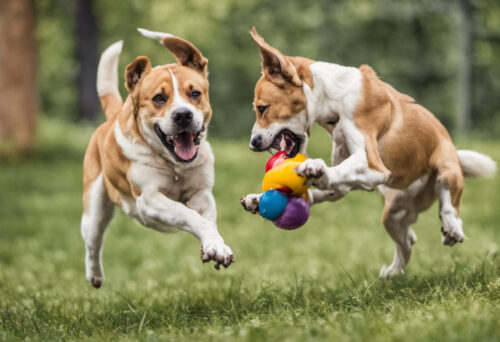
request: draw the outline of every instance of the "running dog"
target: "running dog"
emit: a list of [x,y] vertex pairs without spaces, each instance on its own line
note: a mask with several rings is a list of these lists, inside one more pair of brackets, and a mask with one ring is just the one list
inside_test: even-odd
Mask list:
[[125,84],[129,94],[124,103],[118,91],[117,63],[122,47],[121,41],[110,46],[102,55],[98,66],[97,89],[107,120],[92,135],[84,158],[83,169],[83,213],[81,223],[81,232],[85,245],[86,276],[91,285],[99,289],[104,279],[101,257],[103,237],[116,205],[143,225],[161,232],[186,231],[201,239],[201,257],[204,262],[214,260],[216,268],[229,266],[234,259],[232,252],[218,232],[216,222],[216,206],[212,191],[214,180],[214,157],[210,146],[206,139],[206,130],[212,114],[208,93],[208,81],[207,60],[193,44],[173,35],[139,29],[144,36],[158,40],[175,56],[177,63],[152,67],[148,58],[143,56],[138,57],[125,69]]
[[[487,156],[473,151],[457,151],[446,129],[431,112],[419,105],[409,96],[403,94],[379,79],[371,67],[364,65],[358,68],[316,61],[307,58],[286,56],[266,42],[253,27],[251,35],[262,55],[262,75],[256,84],[254,102],[256,121],[251,135],[250,149],[254,151],[264,151],[272,148],[285,151],[290,157],[305,152],[312,125],[317,123],[330,134],[333,142],[332,167],[328,167],[322,159],[308,159],[296,169],[297,174],[307,177],[308,182],[317,188],[308,192],[310,206],[325,201],[336,201],[353,189],[373,190],[377,188],[385,198],[383,224],[395,243],[394,259],[389,267],[384,266],[380,273],[381,277],[402,274],[410,258],[412,245],[416,242],[416,236],[409,225],[416,222],[419,213],[429,208],[437,197],[439,204],[439,213],[443,244],[451,246],[465,239],[459,214],[460,201],[464,185],[464,176],[480,177],[494,175],[497,164]],[[240,199],[244,209],[257,214],[260,194],[251,194]]]

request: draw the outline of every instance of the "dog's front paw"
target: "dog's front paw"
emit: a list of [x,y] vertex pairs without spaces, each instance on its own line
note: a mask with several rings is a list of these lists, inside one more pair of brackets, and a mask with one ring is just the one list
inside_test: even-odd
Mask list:
[[226,269],[234,260],[234,255],[230,247],[226,245],[222,239],[210,239],[202,242],[201,251],[201,258],[203,262],[208,262],[211,260],[215,260],[215,267],[218,271],[222,264]]
[[299,176],[304,176],[308,178],[313,178],[313,179],[322,177],[326,173],[327,167],[326,163],[321,159],[309,159],[299,165],[296,172]]
[[252,214],[256,214],[259,210],[259,201],[260,195],[258,194],[250,194],[245,196],[240,199],[240,202],[244,209],[252,213]]
[[327,166],[325,162],[321,159],[309,159],[297,166],[296,172],[299,176],[303,176],[308,179],[308,183],[314,185],[320,189],[325,189],[328,187]]

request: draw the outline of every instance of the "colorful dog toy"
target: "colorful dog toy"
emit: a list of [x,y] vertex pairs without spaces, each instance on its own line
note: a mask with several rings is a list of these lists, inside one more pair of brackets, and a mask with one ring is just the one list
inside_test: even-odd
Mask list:
[[266,172],[264,178],[262,186],[263,195],[259,198],[259,211],[262,217],[272,221],[277,227],[289,230],[298,228],[304,224],[308,220],[310,212],[309,207],[306,201],[306,192],[309,186],[305,185],[306,178],[298,176],[293,170],[299,165],[307,159],[304,155],[298,154],[293,158],[287,158],[285,151],[280,151],[269,158],[265,168]]

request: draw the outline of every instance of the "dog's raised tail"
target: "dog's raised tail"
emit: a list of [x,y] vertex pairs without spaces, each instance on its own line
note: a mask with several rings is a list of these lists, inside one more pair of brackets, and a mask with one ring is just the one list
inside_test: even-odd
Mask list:
[[97,92],[106,117],[108,120],[119,112],[122,106],[123,102],[119,92],[118,83],[118,62],[123,43],[122,41],[118,41],[108,47],[101,55],[97,72]]
[[474,177],[492,177],[497,170],[497,163],[488,156],[474,151],[468,150],[458,150],[457,152],[463,172],[465,176]]

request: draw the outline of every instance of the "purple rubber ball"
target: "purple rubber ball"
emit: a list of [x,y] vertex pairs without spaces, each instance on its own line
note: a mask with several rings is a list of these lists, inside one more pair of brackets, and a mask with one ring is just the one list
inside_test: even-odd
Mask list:
[[290,230],[300,228],[304,223],[305,224],[309,217],[310,213],[310,209],[305,199],[299,196],[291,196],[287,205],[282,215],[272,222],[279,228]]

